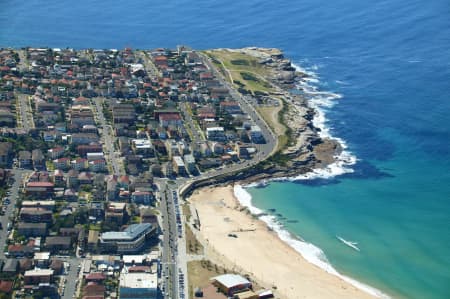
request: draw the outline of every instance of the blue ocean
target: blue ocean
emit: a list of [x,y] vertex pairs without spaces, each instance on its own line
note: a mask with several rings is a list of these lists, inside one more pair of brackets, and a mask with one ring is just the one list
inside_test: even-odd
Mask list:
[[[295,181],[272,182],[267,186],[245,188],[252,198],[253,205],[272,214],[272,220],[281,230],[290,232],[292,237],[314,245],[317,251],[302,253],[330,265],[339,273],[377,289],[393,298],[418,298],[443,299],[450,298],[450,3],[445,0],[426,1],[412,0],[351,1],[347,0],[260,1],[174,0],[87,1],[8,1],[0,2],[0,47],[46,46],[64,48],[137,48],[174,47],[182,43],[198,49],[255,46],[280,48],[297,65],[312,76],[305,84],[306,94],[320,111],[317,121],[324,128],[323,132],[342,140],[351,163],[336,166],[327,173]],[[358,251],[343,243],[337,237],[357,243]]]

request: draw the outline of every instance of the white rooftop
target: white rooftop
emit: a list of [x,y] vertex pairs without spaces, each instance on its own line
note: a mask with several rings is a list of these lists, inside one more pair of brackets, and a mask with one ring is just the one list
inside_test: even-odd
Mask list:
[[222,127],[210,127],[205,129],[208,131],[224,131],[224,128]]
[[35,260],[49,260],[50,258],[50,252],[35,252],[34,257]]
[[29,277],[30,276],[42,276],[53,275],[54,271],[51,269],[42,269],[36,268],[31,270],[25,271],[24,275]]
[[129,264],[130,264],[134,262],[136,264],[142,264],[145,259],[146,259],[146,255],[123,255],[122,259],[124,263]]
[[218,282],[227,288],[231,288],[238,285],[248,284],[252,284],[247,279],[239,275],[235,274],[226,274],[218,276],[212,278],[212,280],[214,280]]
[[156,289],[157,287],[157,274],[155,273],[123,273],[120,275],[120,279],[119,284],[121,288],[127,288],[148,289]]

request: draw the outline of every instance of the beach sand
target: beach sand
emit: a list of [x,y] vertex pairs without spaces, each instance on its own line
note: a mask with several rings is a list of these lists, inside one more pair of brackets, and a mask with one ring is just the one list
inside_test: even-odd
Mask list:
[[[247,273],[262,286],[269,288],[276,285],[276,296],[283,298],[307,298],[324,299],[375,298],[337,277],[306,261],[301,255],[288,245],[281,241],[276,234],[268,229],[265,223],[256,219],[240,206],[234,195],[232,186],[222,187],[206,188],[195,191],[189,200],[197,211],[201,223],[200,230],[196,232],[200,241],[206,245],[206,257],[214,262],[225,266],[229,269],[233,269],[237,272],[243,274]],[[228,236],[229,233],[237,234],[237,238]]]

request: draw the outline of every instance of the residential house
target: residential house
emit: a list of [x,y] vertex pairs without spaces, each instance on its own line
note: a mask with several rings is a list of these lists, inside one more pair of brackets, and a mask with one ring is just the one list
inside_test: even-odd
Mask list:
[[102,145],[100,144],[89,144],[85,145],[78,145],[77,148],[77,152],[80,156],[85,157],[86,157],[87,153],[102,153],[103,151]]
[[170,126],[173,126],[178,127],[182,126],[182,119],[180,114],[178,113],[164,113],[159,115],[159,123],[162,127],[166,128]]
[[107,184],[106,191],[106,199],[109,201],[113,201],[117,200],[119,193],[119,186],[115,177],[111,176],[111,177],[107,179],[107,181],[106,186]]
[[[17,273],[19,269],[19,261],[15,258],[9,258],[7,259],[6,259],[2,269],[2,273],[13,275]],[[12,246],[11,244],[10,246]]]
[[64,174],[62,170],[58,169],[56,169],[53,174],[53,181],[55,185],[60,187],[65,185],[65,183]]
[[108,222],[113,222],[119,225],[122,225],[124,221],[124,217],[126,212],[126,203],[110,202],[107,206],[105,213],[105,221]]
[[238,114],[242,113],[241,109],[238,102],[234,101],[223,101],[221,102],[220,103],[220,110],[229,114]]
[[71,160],[71,165],[72,169],[74,169],[78,171],[81,171],[89,168],[88,160],[84,158],[78,158],[72,161]]
[[9,258],[13,257],[18,258],[25,257],[29,257],[33,256],[34,252],[33,248],[26,245],[17,244],[13,244],[8,246],[8,251],[7,255]]
[[0,167],[9,167],[11,163],[12,157],[13,156],[12,143],[8,142],[0,142]]
[[78,176],[78,181],[79,185],[92,185],[93,183],[93,175],[88,172],[81,172]]
[[24,208],[41,208],[46,210],[53,211],[55,208],[55,201],[53,200],[32,200],[34,201],[27,200],[23,200],[22,203],[21,207]]
[[72,144],[81,145],[87,145],[93,143],[97,143],[99,142],[99,138],[97,134],[93,133],[73,133],[71,137],[71,142]]
[[35,223],[19,222],[17,231],[19,235],[22,235],[26,237],[43,237],[47,235],[47,223]]
[[226,139],[225,133],[223,127],[208,127],[210,128],[206,128],[206,136],[208,140],[215,141],[225,141]]
[[58,158],[54,160],[53,159],[53,164],[55,169],[65,170],[69,169],[70,165],[70,158],[66,157],[60,157],[62,158]]
[[68,250],[72,249],[72,239],[69,237],[53,236],[51,237],[47,237],[45,243],[45,248],[51,252],[57,252],[63,250]]
[[79,174],[80,173],[76,170],[73,169],[69,171],[67,177],[67,186],[70,188],[74,188],[78,186],[79,184],[78,178]]
[[91,230],[89,230],[87,244],[87,248],[89,252],[96,252],[97,250],[98,243],[99,237],[99,231]]
[[131,199],[133,203],[137,204],[141,204],[148,205],[154,200],[154,197],[152,192],[144,191],[134,191],[131,195]]
[[89,164],[89,170],[93,172],[102,172],[106,171],[106,161],[103,159],[96,159],[98,160],[89,161],[88,166]]
[[28,286],[31,285],[35,285],[37,286],[41,284],[48,284],[53,282],[53,277],[54,271],[50,269],[44,269],[34,268],[36,269],[26,271],[24,274],[24,285]]
[[18,154],[19,167],[22,168],[31,168],[32,164],[32,156],[31,152],[27,151],[20,151]]
[[38,198],[45,198],[52,197],[54,189],[54,183],[50,182],[28,182],[25,189],[25,194],[28,196]]
[[23,208],[21,209],[19,214],[20,218],[20,220],[24,222],[35,223],[51,223],[53,219],[52,216],[52,211],[43,208],[37,207],[35,208]]
[[174,168],[174,172],[181,176],[185,176],[187,173],[185,165],[182,158],[179,156],[174,156],[173,158],[173,162],[172,164]]
[[197,172],[197,169],[195,159],[193,155],[191,154],[186,154],[188,155],[184,155],[184,163],[187,170],[192,174]]
[[32,152],[32,159],[33,167],[36,169],[44,169],[45,167],[45,158],[41,150],[39,149],[34,149]]

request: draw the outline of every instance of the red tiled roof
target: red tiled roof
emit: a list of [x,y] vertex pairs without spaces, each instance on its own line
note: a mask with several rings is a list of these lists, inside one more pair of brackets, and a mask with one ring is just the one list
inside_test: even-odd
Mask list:
[[96,273],[91,273],[87,275],[86,275],[85,279],[88,280],[102,280],[106,279],[106,277],[103,273],[95,272]]
[[163,114],[159,115],[159,119],[163,121],[174,120],[181,120],[181,116],[177,113],[178,114],[173,113],[175,114]]
[[13,281],[9,281],[1,280],[0,283],[0,292],[6,293],[10,293],[12,291],[13,287]]
[[53,187],[54,185],[53,183],[49,182],[29,182],[27,185],[27,187]]
[[133,267],[129,267],[128,270],[130,273],[137,272],[150,272],[151,270],[152,269],[148,266],[131,266]]
[[17,244],[12,244],[14,245],[9,245],[8,248],[8,252],[17,252],[17,251],[19,252],[23,250],[23,245]]

